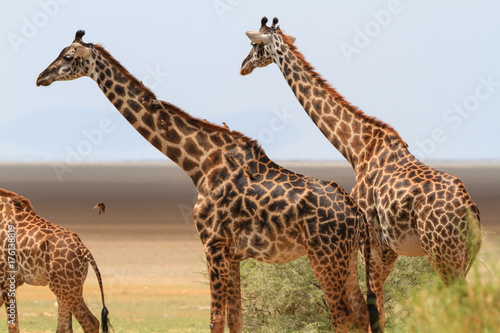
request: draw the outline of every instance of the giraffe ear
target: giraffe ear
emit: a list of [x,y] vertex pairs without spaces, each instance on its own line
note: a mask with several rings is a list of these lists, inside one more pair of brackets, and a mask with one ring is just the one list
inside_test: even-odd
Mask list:
[[291,35],[287,35],[287,37],[290,43],[293,44],[295,44],[293,43],[297,40],[296,39],[295,37]]
[[253,43],[263,43],[268,44],[270,41],[271,40],[271,36],[269,35],[265,35],[259,32],[255,31],[247,31],[246,34]]
[[81,57],[86,58],[90,56],[91,55],[91,51],[89,47],[80,45],[81,44],[75,44],[75,55]]

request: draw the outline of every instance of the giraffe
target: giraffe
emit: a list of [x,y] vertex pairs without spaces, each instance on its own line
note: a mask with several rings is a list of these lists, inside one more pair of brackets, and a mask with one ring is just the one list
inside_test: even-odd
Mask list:
[[[198,195],[193,214],[193,220],[205,251],[211,294],[211,310],[210,327],[212,332],[223,332],[226,319],[230,332],[242,332],[242,317],[240,277],[240,261],[251,258],[270,263],[283,263],[307,255],[326,297],[330,311],[333,329],[343,333],[352,326],[366,332],[370,323],[376,325],[377,315],[375,306],[367,306],[361,293],[357,279],[357,256],[360,234],[366,231],[367,224],[362,213],[354,202],[338,184],[301,175],[285,169],[271,161],[257,142],[226,126],[219,126],[191,116],[174,105],[156,99],[155,95],[132,75],[101,46],[82,42],[83,31],[78,31],[73,43],[64,49],[52,64],[38,76],[37,85],[47,86],[56,81],[70,80],[86,76],[95,80],[103,92],[118,110],[145,139],[185,171],[197,189]],[[365,247],[368,257],[370,244]]]
[[453,176],[430,167],[421,162],[410,153],[407,145],[395,130],[389,125],[365,114],[347,101],[316,72],[294,45],[295,38],[283,33],[277,25],[278,19],[274,18],[271,27],[267,26],[268,19],[263,17],[259,32],[251,31],[246,32],[252,43],[252,49],[242,64],[240,74],[249,75],[256,67],[264,67],[274,62],[279,68],[302,107],[327,139],[331,142],[353,167],[356,176],[351,195],[366,215],[372,238],[372,290],[376,293],[382,328],[384,315],[382,286],[393,267],[399,255],[410,256],[426,256],[433,267],[447,283],[466,276],[481,246],[480,219],[479,211],[460,180]]
[[0,244],[1,248],[0,259],[0,305],[5,304],[8,322],[8,333],[19,333],[16,297],[16,289],[24,283],[37,286],[48,286],[57,297],[58,309],[58,318],[57,333],[72,332],[72,315],[76,318],[85,333],[99,333],[99,322],[86,305],[83,298],[83,286],[87,275],[88,263],[92,266],[97,277],[101,293],[103,308],[101,314],[101,326],[104,333],[108,332],[109,323],[108,318],[108,311],[104,302],[104,296],[101,276],[93,256],[80,239],[77,234],[52,223],[41,217],[35,212],[29,200],[12,192],[0,188]]

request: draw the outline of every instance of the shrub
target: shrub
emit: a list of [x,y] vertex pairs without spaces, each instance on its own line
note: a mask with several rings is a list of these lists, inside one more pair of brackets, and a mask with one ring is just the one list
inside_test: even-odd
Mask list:
[[285,264],[267,264],[258,262],[254,260],[247,260],[241,264],[243,313],[244,313],[244,330],[250,332],[320,332],[329,330],[329,313],[324,296],[306,256]]
[[[244,330],[250,332],[317,332],[330,331],[329,319],[330,315],[322,290],[317,281],[307,258],[303,257],[286,264],[266,264],[251,260],[244,261],[241,266],[244,322]],[[403,324],[395,319],[403,313],[410,313],[405,303],[410,294],[410,290],[417,288],[422,284],[428,284],[432,280],[433,270],[425,258],[418,258],[400,257],[384,286],[387,331]],[[359,279],[362,291],[366,294],[363,264],[360,260],[358,267]]]

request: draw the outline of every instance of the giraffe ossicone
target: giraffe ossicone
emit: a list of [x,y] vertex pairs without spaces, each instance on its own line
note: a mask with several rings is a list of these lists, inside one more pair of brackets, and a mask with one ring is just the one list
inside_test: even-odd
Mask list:
[[48,286],[57,298],[58,310],[57,332],[72,332],[72,315],[76,318],[85,333],[99,333],[99,322],[86,305],[83,296],[83,287],[87,274],[89,262],[93,269],[97,278],[101,294],[103,308],[101,312],[101,324],[102,332],[107,333],[109,328],[108,310],[105,305],[103,288],[101,276],[94,258],[88,249],[82,242],[76,233],[54,224],[39,216],[34,210],[29,200],[12,192],[0,189],[0,255],[0,305],[5,305],[7,313],[7,324],[9,333],[19,333],[19,325],[17,308],[16,289],[24,283],[37,286]]
[[[210,326],[212,332],[223,332],[226,318],[230,332],[242,332],[242,316],[240,282],[240,261],[251,258],[270,263],[287,262],[307,254],[326,297],[331,314],[333,328],[339,332],[346,332],[351,326],[366,332],[371,319],[376,317],[376,308],[369,311],[358,284],[357,275],[357,255],[361,233],[366,233],[367,225],[361,211],[350,197],[338,184],[298,174],[282,167],[271,161],[257,142],[236,131],[195,118],[169,103],[157,100],[154,94],[134,77],[101,46],[84,43],[80,40],[63,49],[61,53],[37,79],[37,85],[48,85],[55,81],[69,80],[87,76],[94,79],[108,99],[142,136],[185,171],[198,190],[198,198],[194,208],[193,219],[205,251],[209,275],[211,295],[211,313]],[[370,257],[370,247],[368,243],[364,248],[365,256]]]
[[416,159],[408,150],[408,146],[394,129],[388,124],[368,116],[347,101],[317,73],[293,44],[292,39],[283,33],[279,27],[266,25],[268,19],[262,19],[259,31],[246,35],[252,40],[252,49],[243,62],[240,71],[242,75],[250,74],[256,68],[275,63],[281,71],[287,83],[306,112],[322,133],[338,150],[352,166],[356,174],[355,183],[351,195],[366,215],[372,239],[372,289],[376,294],[383,327],[384,308],[382,286],[393,267],[399,255],[414,256],[426,256],[433,267],[447,283],[465,277],[479,251],[481,245],[480,218],[479,211],[459,179],[430,167]]

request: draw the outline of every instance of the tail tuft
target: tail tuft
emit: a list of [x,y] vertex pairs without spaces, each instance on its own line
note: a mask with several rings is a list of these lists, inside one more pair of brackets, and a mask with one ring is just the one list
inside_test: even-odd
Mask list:
[[109,327],[111,326],[108,317],[109,312],[107,308],[105,307],[103,307],[101,314],[101,324],[102,332],[104,333],[108,333],[109,331]]
[[369,315],[370,327],[372,332],[375,333],[382,332],[382,330],[379,323],[379,314],[378,309],[376,303],[377,303],[377,299],[375,294],[370,292],[367,296],[367,306]]

